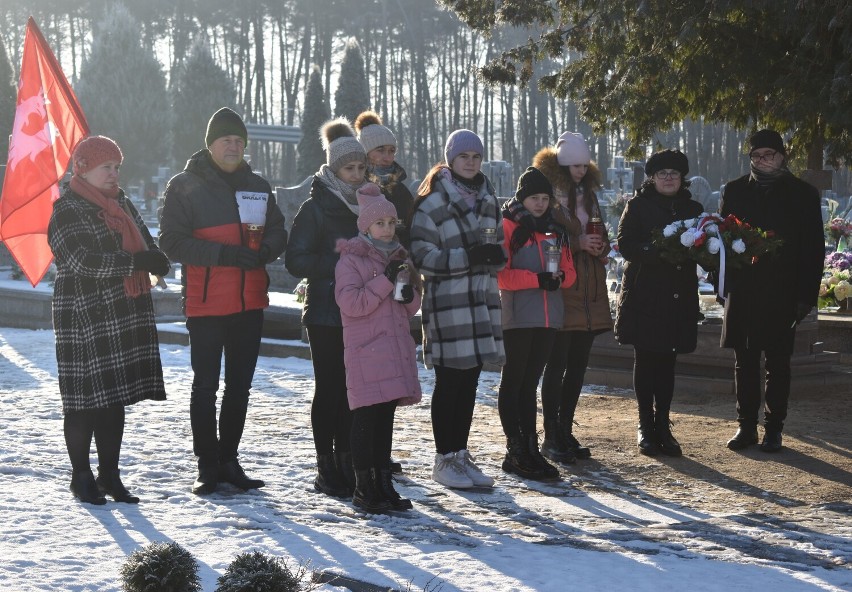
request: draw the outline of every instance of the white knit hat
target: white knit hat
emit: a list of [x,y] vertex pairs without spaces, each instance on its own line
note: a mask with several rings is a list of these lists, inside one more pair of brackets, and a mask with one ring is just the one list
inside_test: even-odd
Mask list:
[[358,138],[367,153],[379,147],[387,145],[398,146],[395,136],[391,130],[383,125],[380,117],[374,111],[364,111],[355,120],[354,126]]
[[587,144],[583,136],[579,133],[566,132],[559,136],[556,146],[558,164],[563,166],[578,165],[588,165],[591,161],[591,153]]

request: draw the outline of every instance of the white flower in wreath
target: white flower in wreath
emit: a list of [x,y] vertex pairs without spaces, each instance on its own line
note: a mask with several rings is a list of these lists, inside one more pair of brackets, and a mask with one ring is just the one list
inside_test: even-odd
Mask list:
[[718,253],[721,249],[722,245],[722,241],[716,237],[711,237],[707,242],[707,248],[708,252],[714,255]]
[[695,226],[697,222],[697,219],[693,218],[692,219],[688,219],[683,221],[683,225],[687,228],[691,228]]
[[714,223],[710,223],[704,226],[704,231],[709,235],[718,235],[718,225]]
[[846,299],[850,296],[850,292],[852,292],[852,284],[851,286],[847,280],[841,280],[835,285],[834,290],[834,296],[837,301],[842,301]]
[[676,231],[676,225],[674,224],[670,224],[666,226],[665,226],[663,230],[663,236],[667,238],[668,238],[674,235]]
[[744,253],[746,249],[746,245],[742,239],[737,239],[732,242],[731,247],[734,252],[740,254]]
[[680,240],[681,244],[687,248],[693,246],[696,239],[696,234],[694,229],[688,229],[680,235]]

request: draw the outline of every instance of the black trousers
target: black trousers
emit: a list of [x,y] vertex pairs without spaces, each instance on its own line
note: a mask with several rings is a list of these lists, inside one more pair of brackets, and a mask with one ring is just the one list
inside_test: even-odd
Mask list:
[[351,450],[353,465],[356,470],[366,470],[372,468],[389,469],[390,457],[393,437],[394,417],[397,404],[397,400],[358,408],[352,411],[353,418],[351,432]]
[[648,421],[652,422],[646,427],[651,427],[655,417],[668,417],[673,397],[675,368],[677,354],[673,352],[659,352],[634,348],[634,367],[633,371],[634,389],[639,409],[640,425]]
[[[194,374],[190,404],[190,413],[193,436],[193,450],[200,463],[223,463],[237,458],[239,445],[245,425],[249,394],[258,357],[263,323],[263,310],[254,310],[230,315],[187,318],[187,326],[190,337],[190,347],[191,363]],[[216,402],[222,363],[223,352],[225,361],[224,378],[224,388],[219,416],[217,437]]]
[[541,390],[543,418],[546,425],[551,422],[572,425],[582,388],[595,335],[589,331],[558,331],[543,374]]
[[762,350],[765,355],[765,395],[764,418],[766,429],[781,431],[787,415],[791,378],[791,355],[784,349],[771,348],[766,350],[742,348],[735,348],[735,388],[737,400],[737,410],[738,422],[744,425],[757,425],[761,401],[761,388],[760,363]]
[[90,470],[90,452],[92,439],[94,435],[98,457],[99,472],[117,470],[125,423],[125,407],[121,405],[107,408],[73,411],[66,413],[64,417],[64,435],[73,472]]
[[537,404],[537,387],[551,352],[557,330],[553,328],[504,329],[504,342],[506,361],[502,369],[501,380],[498,392],[498,409],[504,433],[507,437],[536,434]]
[[466,369],[458,369],[435,365],[435,385],[431,405],[431,415],[436,451],[442,455],[468,448],[468,440],[471,427],[479,377],[483,366]]
[[347,396],[342,327],[308,325],[306,328],[309,340],[314,372],[315,388],[311,411],[311,419],[314,442],[317,454],[328,454],[349,451],[351,447],[350,438],[352,422],[352,413],[349,408]]

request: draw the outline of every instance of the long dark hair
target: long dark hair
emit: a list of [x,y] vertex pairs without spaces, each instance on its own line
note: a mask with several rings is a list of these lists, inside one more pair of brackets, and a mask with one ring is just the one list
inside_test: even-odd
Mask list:
[[412,227],[414,213],[425,198],[434,192],[435,185],[438,177],[442,170],[449,168],[445,163],[439,162],[432,167],[426,175],[417,189],[417,193],[406,217],[406,224],[409,229]]
[[[567,208],[571,217],[576,218],[577,196],[577,187],[582,185],[584,195],[591,195],[601,188],[602,184],[602,177],[599,169],[590,163],[585,174],[579,184],[574,182],[570,172],[570,167],[563,165],[568,174],[568,204]],[[594,212],[589,212],[590,217],[598,216],[602,217],[598,207],[598,211]]]

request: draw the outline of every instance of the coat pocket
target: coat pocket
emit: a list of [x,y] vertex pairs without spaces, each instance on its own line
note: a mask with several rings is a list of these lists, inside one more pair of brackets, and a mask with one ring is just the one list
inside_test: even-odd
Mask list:
[[356,389],[360,386],[396,378],[401,375],[396,347],[397,341],[384,332],[372,335],[365,342],[345,348],[344,356],[347,372],[347,387]]

